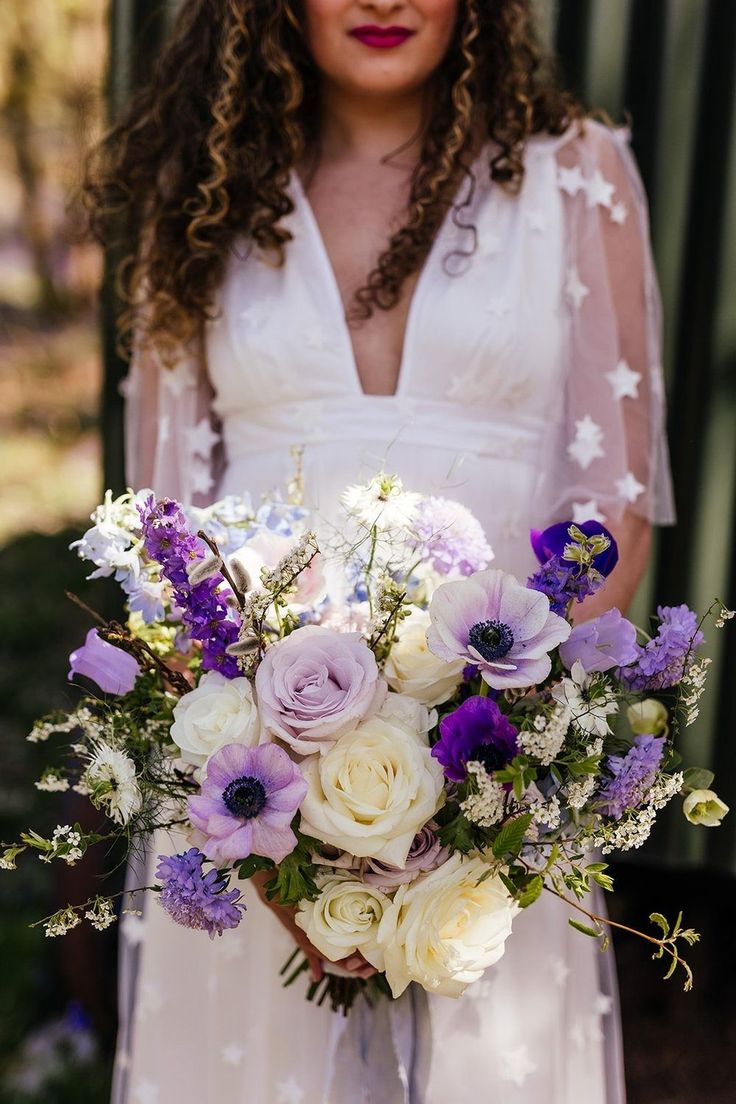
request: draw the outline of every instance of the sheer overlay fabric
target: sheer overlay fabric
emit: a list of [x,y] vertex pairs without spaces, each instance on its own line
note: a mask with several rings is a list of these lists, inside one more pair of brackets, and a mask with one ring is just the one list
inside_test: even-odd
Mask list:
[[[363,394],[336,282],[316,221],[296,175],[290,181],[296,210],[284,220],[293,236],[282,268],[267,263],[243,240],[237,243],[218,294],[218,316],[172,370],[160,367],[153,353],[137,352],[127,382],[127,482],[200,505],[231,492],[258,496],[286,483],[292,472],[291,446],[304,445],[305,499],[329,517],[340,488],[385,466],[414,489],[460,499],[480,517],[495,550],[495,565],[523,577],[533,568],[527,530],[567,517],[619,521],[628,509],[658,525],[673,522],[673,508],[664,425],[659,295],[652,261],[645,198],[626,132],[587,120],[583,134],[574,125],[560,137],[537,135],[528,142],[520,194],[511,196],[490,181],[488,147],[475,160],[461,219],[446,218],[425,263],[411,300],[397,389],[392,397]],[[299,986],[282,991],[276,974],[291,950],[290,937],[245,885],[250,908],[239,929],[214,942],[172,924],[153,900],[142,918],[126,916],[122,934],[121,1032],[114,1091],[115,1104],[191,1104],[225,1099],[253,1104],[491,1104],[622,1104],[624,1095],[613,957],[568,927],[566,906],[550,896],[519,917],[503,958],[457,1002],[411,988],[400,1001],[342,1019],[307,1005]],[[158,835],[150,855],[181,849],[185,841]],[[131,884],[153,877],[149,871],[130,872]]]

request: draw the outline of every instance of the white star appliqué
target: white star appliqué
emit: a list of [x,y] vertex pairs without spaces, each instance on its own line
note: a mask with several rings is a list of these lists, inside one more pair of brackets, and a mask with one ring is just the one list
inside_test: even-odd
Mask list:
[[536,1063],[530,1058],[527,1045],[522,1044],[512,1050],[506,1051],[500,1058],[500,1076],[505,1081],[511,1081],[520,1087],[528,1077],[537,1067]]
[[208,458],[214,446],[219,440],[219,435],[213,432],[208,418],[204,418],[195,426],[187,430],[186,435],[187,445],[192,453],[203,458]]
[[599,509],[597,502],[593,499],[583,502],[573,502],[573,522],[578,525],[590,520],[599,522],[604,524],[606,520],[605,516]]
[[145,932],[145,921],[143,916],[132,913],[125,915],[120,925],[120,929],[124,939],[131,946],[138,946],[142,942]]
[[613,1001],[612,997],[603,993],[598,993],[594,1002],[594,1013],[597,1015],[607,1015],[613,1010]]
[[626,220],[628,213],[628,209],[625,203],[621,202],[617,202],[611,206],[609,214],[611,221],[618,225],[622,225]]
[[605,456],[605,452],[601,446],[603,438],[603,432],[600,426],[592,420],[588,414],[575,422],[576,434],[574,441],[567,446],[568,453],[583,469],[587,469],[594,459]]
[[570,969],[562,958],[558,956],[553,956],[549,961],[549,966],[555,985],[559,988],[564,988],[570,973]]
[[642,378],[641,374],[631,369],[626,361],[621,359],[614,370],[605,374],[606,379],[608,380],[613,392],[614,399],[620,400],[625,397],[638,398],[638,385]]
[[232,1066],[238,1066],[242,1061],[245,1055],[245,1049],[239,1042],[233,1042],[221,1048],[221,1055],[224,1062]]
[[571,196],[575,196],[586,185],[579,165],[570,168],[562,167],[558,168],[557,181],[559,188]]
[[581,282],[577,268],[573,265],[568,271],[565,286],[565,292],[570,301],[574,304],[575,308],[579,309],[583,301],[589,293],[589,288]]
[[639,482],[630,470],[622,479],[616,480],[616,486],[618,495],[628,503],[633,503],[645,490],[645,486]]
[[201,460],[195,456],[192,458],[191,471],[191,492],[205,494],[210,490],[214,483],[214,479],[210,470],[209,463]]
[[276,1099],[276,1104],[302,1104],[304,1097],[304,1091],[292,1075],[287,1080],[279,1082],[276,1087],[277,1096]]
[[601,205],[610,209],[612,204],[612,199],[614,191],[614,186],[604,179],[600,171],[596,170],[592,177],[586,181],[585,186],[587,201],[587,206],[591,208],[596,205]]

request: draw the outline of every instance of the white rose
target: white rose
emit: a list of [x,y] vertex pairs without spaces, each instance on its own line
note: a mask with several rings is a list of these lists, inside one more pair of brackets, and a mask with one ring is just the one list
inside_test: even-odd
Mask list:
[[378,970],[383,970],[383,953],[377,942],[378,928],[385,912],[391,905],[391,899],[379,889],[364,883],[350,873],[336,873],[317,878],[322,893],[316,901],[302,901],[295,918],[297,925],[305,931],[310,941],[326,959],[335,962],[358,951]]
[[302,768],[309,789],[301,807],[303,833],[359,857],[371,857],[399,867],[403,866],[416,833],[437,811],[444,801],[442,767],[431,755],[426,736],[430,723],[428,711],[418,703],[390,694],[382,710],[339,738],[330,750],[303,763]]
[[182,697],[174,708],[174,722],[171,729],[171,738],[181,750],[181,756],[184,761],[198,767],[203,765],[211,755],[227,744],[240,743],[254,747],[259,741],[259,722],[250,682],[244,677],[229,679],[215,671],[208,671],[202,677],[197,687]]
[[709,827],[718,826],[729,811],[729,807],[720,799],[714,791],[705,789],[695,789],[686,796],[683,805],[683,811],[685,816],[690,823]]
[[465,663],[462,659],[452,662],[448,662],[436,656],[428,648],[426,634],[430,621],[428,611],[415,608],[407,619],[399,624],[397,642],[393,644],[385,665],[384,674],[391,688],[399,693],[408,695],[430,706],[435,706],[448,700],[453,694],[461,681]]
[[480,857],[468,859],[456,852],[445,864],[418,880],[399,888],[379,927],[378,942],[384,953],[384,968],[394,997],[398,998],[412,980],[431,992],[454,997],[460,996],[468,985],[479,979],[485,970],[501,958],[505,949],[505,941],[511,933],[513,918],[520,909],[496,874],[482,880],[488,871],[488,864]]

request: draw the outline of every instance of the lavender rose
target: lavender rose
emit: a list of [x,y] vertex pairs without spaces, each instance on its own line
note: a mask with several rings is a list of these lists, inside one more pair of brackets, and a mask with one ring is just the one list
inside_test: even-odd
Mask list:
[[591,620],[574,626],[568,639],[560,645],[559,653],[563,663],[570,670],[577,659],[586,673],[607,671],[616,666],[625,666],[634,662],[638,654],[635,626],[623,617],[618,609],[614,608]]
[[449,850],[441,845],[431,825],[426,825],[416,834],[403,867],[397,867],[373,858],[366,859],[363,874],[363,881],[370,885],[388,890],[413,881],[421,874],[435,869],[449,858]]
[[378,711],[386,698],[387,685],[379,676],[375,657],[358,633],[340,633],[318,626],[303,626],[269,648],[256,673],[256,689],[263,728],[269,734],[282,740],[303,755],[328,750],[338,737]]

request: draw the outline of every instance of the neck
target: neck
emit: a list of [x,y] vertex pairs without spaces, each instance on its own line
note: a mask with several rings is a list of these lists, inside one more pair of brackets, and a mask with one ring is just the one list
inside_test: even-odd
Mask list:
[[339,161],[346,158],[373,163],[397,150],[411,162],[419,156],[424,112],[425,90],[421,88],[392,98],[373,97],[339,88],[325,81],[322,90],[321,148],[324,158],[331,161]]

